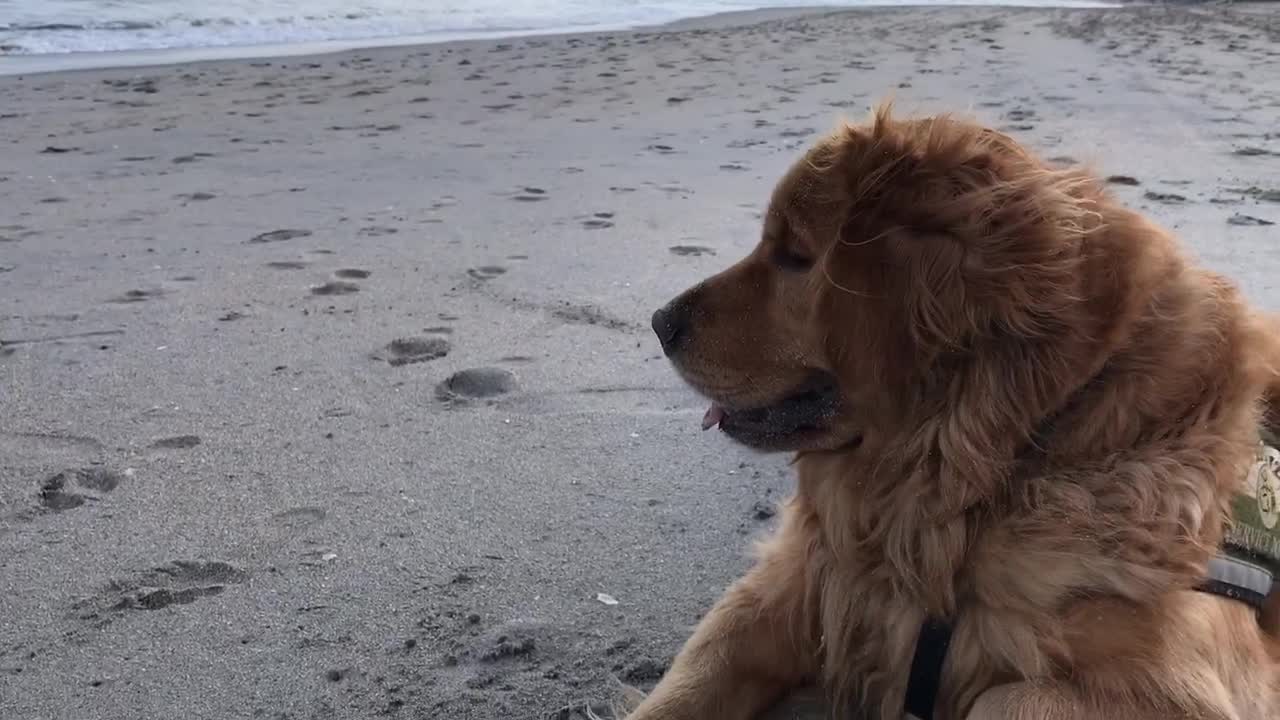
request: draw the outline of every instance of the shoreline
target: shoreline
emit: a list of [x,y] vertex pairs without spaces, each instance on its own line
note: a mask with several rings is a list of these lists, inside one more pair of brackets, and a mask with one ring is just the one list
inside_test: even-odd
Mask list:
[[764,22],[859,11],[911,10],[952,7],[1026,9],[1112,9],[1130,7],[1132,3],[1106,2],[1099,0],[1059,0],[1050,4],[1037,4],[1024,0],[945,0],[941,2],[912,2],[889,4],[836,4],[793,7],[766,7],[693,16],[656,24],[631,24],[467,32],[442,31],[436,34],[289,43],[114,51],[0,56],[0,77],[41,75],[68,72],[152,68],[233,61],[262,61],[279,58],[313,58],[352,52],[398,48],[434,47],[530,38],[582,37],[610,33],[641,33],[723,29],[752,25]]

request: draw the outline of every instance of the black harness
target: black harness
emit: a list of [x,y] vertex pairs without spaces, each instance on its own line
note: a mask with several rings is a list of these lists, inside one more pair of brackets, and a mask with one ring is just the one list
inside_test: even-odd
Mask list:
[[924,622],[919,633],[909,675],[904,706],[905,716],[919,720],[932,720],[940,685],[942,668],[945,662],[952,635],[952,627],[944,621],[930,618]]

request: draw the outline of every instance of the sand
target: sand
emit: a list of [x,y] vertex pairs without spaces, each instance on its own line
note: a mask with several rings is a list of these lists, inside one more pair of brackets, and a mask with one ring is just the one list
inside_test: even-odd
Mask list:
[[1280,5],[1062,10],[948,8],[747,16],[667,30],[391,48],[322,56],[0,77],[0,634],[0,718],[577,718],[624,683],[651,686],[702,612],[748,564],[747,551],[792,485],[783,457],[755,455],[697,427],[704,407],[673,375],[646,326],[650,312],[686,285],[731,263],[753,245],[772,181],[814,137],[892,94],[904,111],[969,110],[1061,162],[1091,162],[1123,198],[1177,230],[1208,264],[1229,273],[1259,305],[1276,306],[1280,217]]

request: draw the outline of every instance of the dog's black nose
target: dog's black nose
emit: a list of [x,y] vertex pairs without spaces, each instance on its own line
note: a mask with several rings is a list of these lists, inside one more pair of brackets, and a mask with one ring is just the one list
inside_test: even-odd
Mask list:
[[667,305],[654,312],[651,321],[652,327],[659,340],[665,355],[670,356],[677,351],[688,335],[688,327],[691,314],[689,303],[682,297],[678,297]]

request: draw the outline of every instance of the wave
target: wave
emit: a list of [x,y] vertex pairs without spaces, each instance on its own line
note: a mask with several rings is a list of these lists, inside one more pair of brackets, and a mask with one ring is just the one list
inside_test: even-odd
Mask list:
[[[665,23],[725,11],[788,6],[873,6],[877,5],[982,3],[982,0],[716,0],[658,0],[642,4],[601,0],[450,0],[421,4],[387,0],[368,0],[355,9],[345,0],[222,0],[222,13],[246,10],[237,16],[205,16],[209,6],[192,0],[160,0],[165,9],[155,15],[92,21],[79,14],[58,16],[43,12],[0,26],[0,56],[256,47],[343,42],[378,42],[407,37],[423,42],[532,33],[612,30]],[[1017,4],[1051,6],[1106,6],[1109,0],[985,0],[989,4]],[[105,8],[92,0],[74,0],[81,11],[87,5]],[[41,7],[47,0],[32,0],[30,7]]]
[[107,22],[82,24],[68,23],[0,24],[0,32],[28,32],[51,31],[120,30],[140,30],[155,29],[161,27],[159,24],[139,21],[105,21]]
[[[513,34],[550,29],[574,30],[608,26],[622,27],[649,23],[647,12],[635,17],[609,17],[605,23],[576,17],[515,18],[474,14],[460,17],[384,15],[347,12],[333,15],[303,15],[257,18],[233,17],[173,17],[160,22],[120,21],[75,23],[63,22],[14,23],[0,26],[0,55],[26,55],[275,45],[335,41],[376,40],[399,37],[461,36],[470,33],[502,33]],[[664,22],[669,19],[662,15],[653,22]]]

